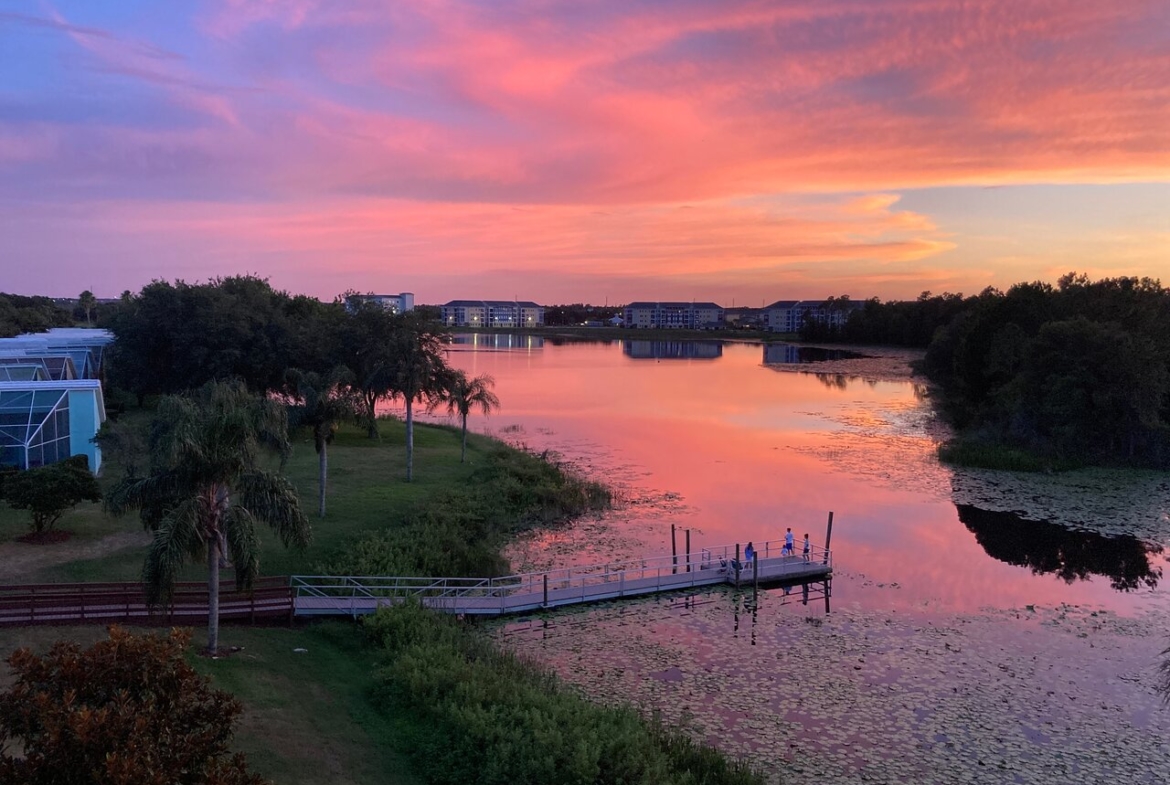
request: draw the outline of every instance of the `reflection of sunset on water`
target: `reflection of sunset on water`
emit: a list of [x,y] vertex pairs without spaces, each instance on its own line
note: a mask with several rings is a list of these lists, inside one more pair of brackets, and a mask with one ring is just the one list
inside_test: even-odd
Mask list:
[[[1127,612],[1148,589],[1120,594],[1098,573],[1072,583],[991,557],[959,518],[952,495],[952,470],[937,462],[934,422],[922,388],[909,383],[834,376],[832,385],[812,373],[778,373],[761,365],[759,345],[725,344],[719,357],[631,358],[618,342],[556,346],[547,340],[501,350],[499,340],[480,337],[451,351],[451,364],[472,374],[492,373],[503,408],[489,419],[473,419],[472,428],[493,432],[536,450],[552,449],[632,498],[601,524],[587,522],[521,545],[528,563],[549,565],[601,561],[640,550],[649,554],[670,552],[670,525],[691,532],[694,547],[781,538],[786,526],[823,544],[828,510],[836,514],[832,544],[838,569],[836,600],[869,608],[931,608],[968,611],[1029,605],[1090,604]],[[1153,565],[1166,557],[1152,553]]]

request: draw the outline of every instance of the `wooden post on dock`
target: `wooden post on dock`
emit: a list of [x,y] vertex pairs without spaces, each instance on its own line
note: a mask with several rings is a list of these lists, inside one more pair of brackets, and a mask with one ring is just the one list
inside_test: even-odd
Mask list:
[[738,589],[740,585],[740,574],[741,570],[740,555],[740,547],[739,543],[736,543],[735,550],[735,559],[734,563],[735,577],[735,587]]
[[548,608],[549,598],[548,579],[548,575],[546,572],[543,577],[543,605]]
[[758,554],[753,553],[752,563],[753,575],[753,603],[758,600],[759,579],[758,564]]
[[685,551],[686,561],[686,572],[691,572],[691,531],[688,527],[685,533],[686,553]]
[[829,511],[828,515],[827,530],[825,544],[825,552],[824,563],[827,564],[829,557],[831,542],[831,538],[834,514],[833,511]]
[[677,551],[676,528],[675,524],[671,523],[672,545],[672,574],[677,574]]

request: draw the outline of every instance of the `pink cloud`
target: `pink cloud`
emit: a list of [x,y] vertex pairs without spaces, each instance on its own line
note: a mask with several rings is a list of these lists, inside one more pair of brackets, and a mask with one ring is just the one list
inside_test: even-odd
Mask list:
[[[1072,0],[1014,0],[847,2],[517,3],[227,0],[213,5],[185,31],[105,28],[93,20],[0,16],[5,21],[68,40],[86,67],[73,77],[111,108],[84,123],[52,113],[0,123],[0,200],[21,202],[30,190],[57,207],[61,225],[114,244],[124,255],[171,260],[161,276],[199,268],[192,251],[164,247],[167,235],[201,250],[214,273],[290,267],[319,294],[334,294],[315,263],[358,276],[448,281],[471,269],[490,287],[490,275],[532,270],[548,281],[543,299],[569,299],[553,288],[606,278],[634,297],[706,287],[731,293],[775,285],[777,297],[840,294],[912,296],[921,288],[981,289],[989,278],[1073,265],[1083,233],[1069,216],[1069,243],[1059,259],[1033,247],[974,256],[971,244],[924,210],[899,207],[900,193],[933,186],[1170,181],[1170,59],[1166,54],[1167,7],[1154,0],[1093,4]],[[1158,241],[1144,230],[1095,256],[1102,268],[1152,270]],[[6,236],[30,265],[47,253],[11,221]],[[61,206],[78,204],[101,221],[71,217]]]

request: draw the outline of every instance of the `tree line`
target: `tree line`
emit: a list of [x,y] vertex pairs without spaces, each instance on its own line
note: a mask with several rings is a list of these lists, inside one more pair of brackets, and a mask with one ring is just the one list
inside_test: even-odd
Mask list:
[[1161,467],[1170,466],[1170,291],[1154,279],[1122,277],[1092,281],[1086,275],[1069,273],[1054,285],[1043,282],[1019,283],[1004,292],[990,287],[976,296],[922,294],[916,301],[896,303],[865,302],[842,326],[808,323],[801,335],[808,340],[915,346],[927,349],[922,370],[941,388],[940,406],[967,442],[1020,449],[1061,464],[1122,464]]

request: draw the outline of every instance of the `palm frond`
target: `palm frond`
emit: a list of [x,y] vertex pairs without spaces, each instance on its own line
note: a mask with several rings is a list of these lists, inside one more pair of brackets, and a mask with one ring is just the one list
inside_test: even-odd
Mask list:
[[124,478],[116,483],[107,494],[103,500],[104,509],[111,515],[120,516],[134,509],[139,509],[145,529],[156,530],[171,508],[181,503],[185,489],[181,477],[175,472],[168,471],[142,478]]
[[242,476],[238,484],[237,503],[258,520],[264,522],[278,535],[285,546],[306,547],[311,540],[311,527],[300,506],[298,494],[291,482],[282,476],[263,471],[256,470]]
[[206,554],[205,533],[201,531],[200,520],[203,504],[199,499],[190,499],[170,511],[155,532],[147,554],[142,573],[148,604],[152,606],[170,601],[176,577],[189,557],[200,558]]
[[239,505],[235,505],[229,509],[224,521],[227,549],[234,567],[237,590],[242,591],[251,587],[259,575],[259,558],[260,542],[256,528],[256,519],[249,510]]

